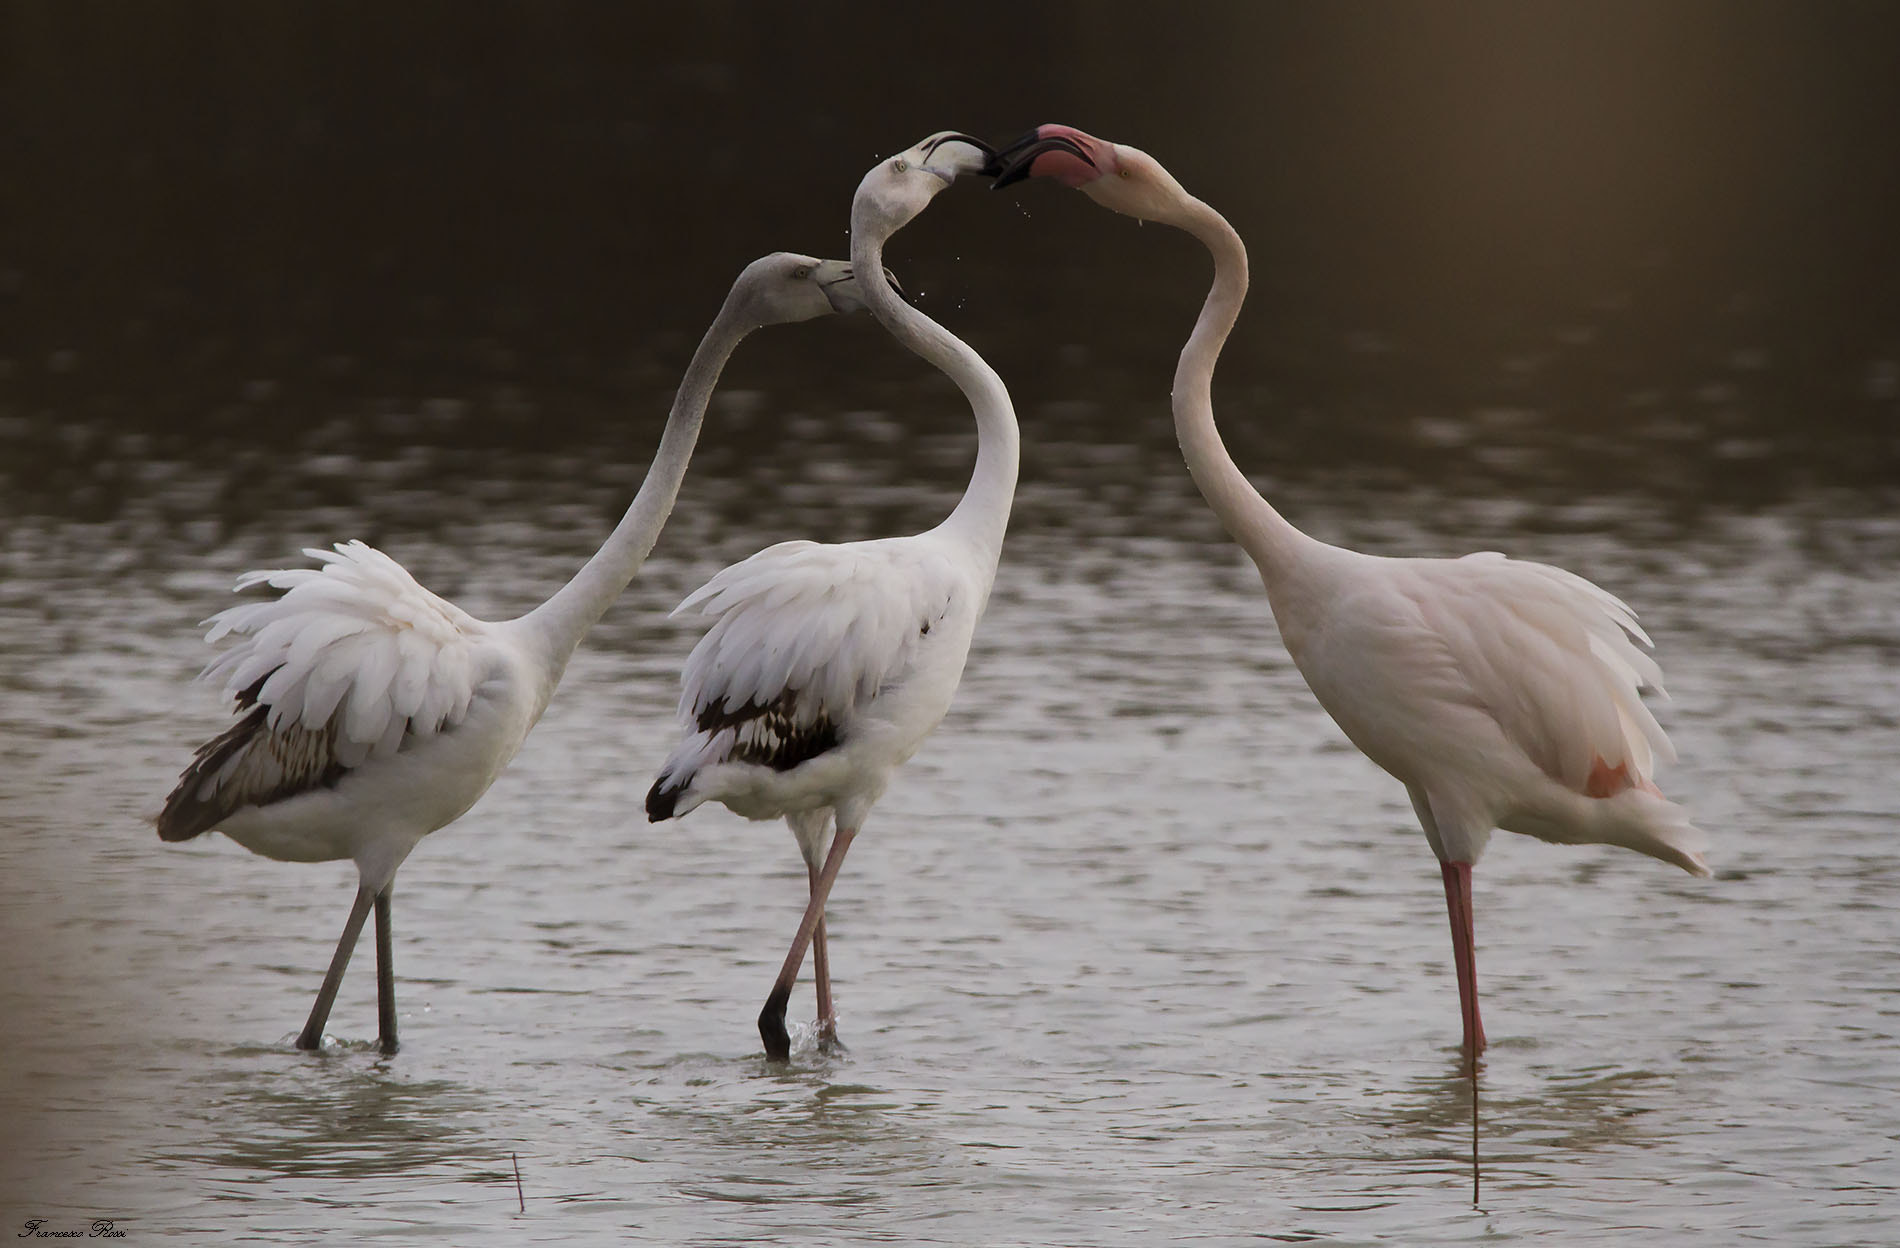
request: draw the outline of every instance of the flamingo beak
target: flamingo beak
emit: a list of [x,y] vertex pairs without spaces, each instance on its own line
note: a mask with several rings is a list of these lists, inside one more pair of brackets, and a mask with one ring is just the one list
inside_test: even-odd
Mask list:
[[959,173],[974,172],[980,176],[991,177],[997,176],[1001,169],[999,154],[991,145],[979,139],[960,133],[952,132],[938,136],[929,143],[922,152],[924,166],[934,172],[940,172],[928,163],[945,143],[958,142],[974,148],[982,157],[982,163],[974,167],[953,167],[951,177]]
[[1062,136],[1040,137],[1039,128],[1032,130],[997,154],[997,163],[1001,167],[991,189],[999,189],[1033,176],[1033,166],[1038,158],[1048,153],[1061,153],[1079,160],[1090,168],[1097,168],[1096,162],[1086,150],[1072,140]]
[[[820,287],[834,311],[840,313],[850,313],[863,310],[868,306],[849,265],[839,265],[835,276],[820,280]],[[908,302],[908,298],[895,275],[886,267],[883,271],[886,280],[899,298]]]

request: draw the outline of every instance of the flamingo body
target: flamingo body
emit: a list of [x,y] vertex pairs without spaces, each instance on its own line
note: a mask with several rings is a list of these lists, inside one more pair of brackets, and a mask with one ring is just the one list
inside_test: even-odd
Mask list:
[[274,588],[278,596],[229,608],[210,618],[207,641],[224,647],[203,673],[236,699],[239,722],[199,749],[154,821],[163,841],[182,841],[216,829],[259,855],[294,863],[352,859],[359,871],[358,897],[298,1045],[315,1049],[362,924],[373,906],[378,927],[379,1039],[386,1052],[397,1048],[390,936],[390,888],[396,871],[420,840],[469,811],[511,761],[544,711],[581,639],[641,566],[673,506],[712,390],[731,351],[754,329],[862,307],[849,265],[778,252],[746,267],[694,355],[641,490],[607,541],[571,581],[539,607],[516,620],[483,622],[424,588],[394,559],[358,541],[306,552],[320,567],[247,572],[236,589]]
[[1663,798],[1651,779],[1656,759],[1673,760],[1673,747],[1640,695],[1663,692],[1659,667],[1642,647],[1649,640],[1623,602],[1563,569],[1488,552],[1453,559],[1377,557],[1328,547],[1296,581],[1327,586],[1322,594],[1281,591],[1270,595],[1287,649],[1319,702],[1362,753],[1412,790],[1435,853],[1446,861],[1476,863],[1496,827],[1560,843],[1614,843],[1706,875],[1698,834],[1679,807]]
[[778,544],[724,570],[684,601],[674,614],[701,614],[715,621],[686,662],[679,717],[691,729],[664,763],[648,801],[654,818],[682,815],[710,798],[751,819],[768,819],[826,808],[867,809],[881,794],[892,771],[912,756],[949,710],[994,576],[995,562],[976,558],[951,536],[935,532],[829,546],[802,540]]
[[1009,397],[999,378],[965,343],[901,300],[881,274],[883,244],[961,174],[993,171],[994,151],[969,137],[942,131],[873,168],[861,182],[852,206],[852,261],[873,314],[899,340],[945,372],[969,399],[978,430],[978,458],[963,498],[941,525],[918,535],[831,545],[796,540],[775,545],[718,573],[675,611],[711,617],[713,623],[685,662],[679,713],[683,735],[658,772],[645,804],[653,822],[684,815],[709,799],[753,820],[786,817],[808,867],[808,905],[758,1023],[768,1056],[790,1057],[785,1006],[808,946],[814,954],[820,1043],[835,1043],[823,910],[844,855],[896,768],[912,756],[949,710],[996,573],[1017,477],[1019,435]]
[[233,607],[212,616],[207,641],[228,645],[204,672],[250,711],[236,726],[203,748],[169,800],[159,828],[164,840],[182,840],[213,827],[261,856],[288,862],[355,860],[370,891],[379,893],[420,838],[467,812],[511,760],[548,703],[554,684],[518,624],[482,622],[425,589],[388,555],[356,541],[306,553],[323,567],[246,573],[237,588],[267,585],[287,591],[275,599]]
[[1642,695],[1665,696],[1648,637],[1623,601],[1566,570],[1488,552],[1453,559],[1377,557],[1322,543],[1296,529],[1256,491],[1228,454],[1214,423],[1210,385],[1218,356],[1239,314],[1248,286],[1248,255],[1238,235],[1220,213],[1191,195],[1148,153],[1064,126],[1042,126],[1004,154],[999,186],[1029,176],[1050,176],[1116,212],[1181,228],[1203,242],[1214,260],[1214,280],[1177,365],[1172,400],[1176,432],[1191,474],[1211,508],[1259,570],[1285,645],[1316,698],[1362,753],[1403,783],[1442,870],[1452,931],[1466,1051],[1474,1061],[1486,1044],[1477,1002],[1470,876],[1496,827],[1560,843],[1624,846],[1707,877],[1703,835],[1652,781],[1655,762],[1675,755]]

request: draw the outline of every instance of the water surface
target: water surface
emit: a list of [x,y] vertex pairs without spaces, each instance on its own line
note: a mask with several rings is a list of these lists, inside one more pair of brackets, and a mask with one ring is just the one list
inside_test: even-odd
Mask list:
[[[38,187],[0,248],[0,969],[0,1226],[114,1219],[132,1243],[379,1236],[398,1242],[1486,1243],[1890,1243],[1900,1180],[1900,891],[1892,773],[1900,714],[1900,334],[1883,274],[1891,221],[1859,196],[1888,176],[1825,119],[1859,114],[1818,49],[1861,46],[1823,22],[1798,91],[1770,75],[1751,113],[1727,89],[1792,48],[1762,10],[1683,45],[1679,6],[1601,43],[1502,27],[1530,69],[1621,48],[1659,72],[1696,47],[1675,111],[1590,95],[1618,75],[1538,76],[1514,125],[1352,17],[1234,19],[1284,74],[1210,74],[1173,64],[1152,116],[1114,86],[1147,27],[1031,13],[977,79],[891,57],[865,80],[819,75],[772,27],[720,9],[645,42],[576,10],[394,36],[269,15],[210,38],[156,19],[106,39],[60,9],[11,11],[13,145]],[[1235,458],[1295,522],[1321,538],[1388,555],[1498,549],[1567,566],[1630,600],[1659,644],[1680,763],[1659,778],[1712,835],[1710,882],[1627,853],[1497,836],[1475,879],[1489,1053],[1480,1080],[1485,1197],[1470,1203],[1469,1102],[1438,871],[1401,790],[1342,740],[1285,658],[1258,582],[1193,492],[1164,416],[1169,373],[1206,278],[1192,243],[1038,186],[1009,201],[958,187],[892,248],[907,285],[1010,381],[1025,426],[1023,481],[1001,569],[954,711],[877,807],[832,897],[833,958],[846,1053],[764,1062],[752,1022],[803,905],[803,867],[785,830],[708,809],[655,828],[640,801],[671,741],[677,672],[697,633],[665,613],[716,568],[786,536],[848,541],[934,525],[967,478],[974,440],[956,393],[859,318],[760,334],[732,363],[674,519],[641,577],[595,630],[520,758],[469,816],[423,843],[396,880],[401,1054],[377,1055],[368,950],[345,982],[324,1053],[291,1049],[353,894],[351,868],[268,863],[215,836],[164,847],[142,821],[228,710],[190,678],[207,658],[197,630],[243,569],[295,562],[300,547],[360,536],[479,616],[521,612],[572,575],[636,489],[689,348],[740,264],[771,247],[842,251],[847,194],[872,156],[945,124],[1012,128],[1051,115],[1133,135],[1230,212],[1255,249],[1255,293],[1216,390]],[[1373,43],[1408,70],[1369,94],[1355,57]],[[1420,163],[1413,117],[1449,95],[1456,107]],[[1749,152],[1781,177],[1686,156]],[[1495,198],[1551,161],[1530,202]],[[1617,143],[1570,142],[1587,114]]]
[[[676,671],[694,635],[664,612],[714,567],[782,533],[844,538],[925,526],[950,504],[970,436],[906,437],[900,414],[867,413],[785,382],[722,400],[678,518],[639,580],[593,636],[518,762],[470,816],[423,844],[399,876],[396,907],[404,1050],[391,1060],[373,1052],[373,977],[358,966],[335,1009],[336,1048],[313,1057],[289,1049],[351,896],[350,868],[275,865],[214,837],[166,848],[138,821],[224,712],[189,676],[203,658],[192,623],[220,603],[229,574],[326,537],[366,533],[478,613],[520,610],[576,566],[640,471],[618,441],[544,452],[445,450],[426,402],[274,451],[269,489],[212,462],[152,457],[149,440],[75,423],[115,491],[108,512],[15,510],[4,543],[7,872],[8,1209],[58,1220],[107,1215],[154,1239],[226,1230],[293,1242],[322,1228],[486,1244],[541,1236],[733,1244],[803,1233],[926,1242],[1227,1241],[1256,1235],[1404,1243],[1653,1230],[1685,1243],[1877,1241],[1896,1193],[1893,794],[1896,526],[1889,498],[1845,489],[1743,510],[1655,492],[1520,488],[1509,499],[1475,481],[1394,487],[1389,469],[1275,470],[1261,480],[1314,533],[1391,554],[1501,546],[1578,570],[1634,600],[1658,641],[1676,699],[1663,714],[1686,761],[1663,780],[1713,834],[1717,879],[1703,883],[1632,855],[1498,838],[1478,875],[1480,963],[1493,1046],[1482,1077],[1485,1211],[1468,1203],[1468,1092],[1457,1076],[1457,1013],[1436,871],[1400,790],[1342,741],[1287,663],[1251,569],[1216,533],[1164,438],[1066,440],[1086,412],[1041,411],[1015,530],[954,712],[880,805],[836,890],[831,917],[846,1055],[764,1062],[751,1022],[801,906],[802,867],[785,832],[710,809],[652,828],[639,801],[669,742]],[[1525,481],[1562,477],[1563,448],[1509,439]],[[930,425],[955,399],[922,379],[904,399]],[[219,498],[255,489],[245,516],[220,516]]]

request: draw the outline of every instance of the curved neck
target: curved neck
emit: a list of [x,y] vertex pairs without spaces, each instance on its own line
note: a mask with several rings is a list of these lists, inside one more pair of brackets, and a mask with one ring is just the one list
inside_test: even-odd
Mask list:
[[852,265],[873,314],[897,340],[946,374],[967,398],[978,428],[978,453],[969,486],[952,514],[937,528],[978,546],[988,559],[992,574],[1000,553],[1018,477],[1020,435],[1010,398],[1000,377],[971,347],[897,296],[885,278],[882,257],[884,236],[854,219],[852,235]]
[[734,290],[698,346],[676,395],[657,452],[631,505],[599,551],[551,598],[517,622],[540,639],[557,677],[587,632],[630,581],[652,549],[674,505],[697,440],[709,399],[733,350],[756,325],[738,312],[738,290]]
[[1215,426],[1210,388],[1216,362],[1238,316],[1248,288],[1248,261],[1243,241],[1224,218],[1208,204],[1189,197],[1181,217],[1168,221],[1198,238],[1212,254],[1216,274],[1193,331],[1181,352],[1173,383],[1172,406],[1178,440],[1192,477],[1209,505],[1228,532],[1267,577],[1282,568],[1294,547],[1314,542],[1289,523],[1256,491],[1232,460]]

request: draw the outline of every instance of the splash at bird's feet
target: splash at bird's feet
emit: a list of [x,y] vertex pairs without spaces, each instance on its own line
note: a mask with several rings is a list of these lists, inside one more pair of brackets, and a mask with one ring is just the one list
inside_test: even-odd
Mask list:
[[838,1037],[836,1031],[835,1019],[819,1021],[814,1027],[815,1046],[818,1052],[827,1056],[845,1055],[850,1051]]

